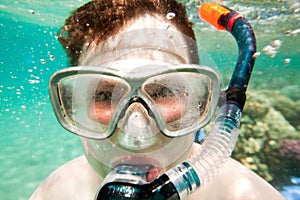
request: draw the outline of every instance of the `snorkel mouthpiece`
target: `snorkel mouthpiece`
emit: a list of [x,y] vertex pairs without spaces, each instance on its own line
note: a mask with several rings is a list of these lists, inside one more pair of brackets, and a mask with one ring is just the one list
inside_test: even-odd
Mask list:
[[176,189],[172,183],[168,179],[167,175],[162,175],[160,178],[155,180],[149,184],[140,185],[128,183],[120,182],[109,183],[102,187],[98,195],[97,200],[123,199],[134,200],[141,199],[145,200],[156,199],[179,199]]
[[147,176],[149,172],[144,168],[149,168],[149,166],[141,166],[123,165],[119,165],[106,177],[104,185],[100,190],[96,198],[98,200],[124,199],[132,200],[139,199],[147,200],[154,199],[179,199],[179,197],[176,188],[167,175],[164,174],[158,178],[147,184]]
[[232,34],[238,45],[239,49],[238,60],[228,88],[225,93],[226,100],[220,103],[220,110],[213,126],[210,131],[208,136],[200,151],[185,161],[171,169],[159,177],[148,183],[145,179],[145,175],[139,172],[138,167],[133,170],[123,170],[128,168],[128,166],[120,166],[115,169],[105,178],[103,186],[100,190],[96,198],[101,200],[112,199],[161,199],[183,199],[199,188],[208,183],[230,156],[235,146],[238,136],[238,132],[240,124],[241,113],[245,103],[247,86],[250,78],[255,59],[253,55],[256,50],[256,43],[253,31],[249,23],[240,15],[234,11],[220,5],[206,2],[201,5],[199,12],[200,17],[220,30],[226,30]]

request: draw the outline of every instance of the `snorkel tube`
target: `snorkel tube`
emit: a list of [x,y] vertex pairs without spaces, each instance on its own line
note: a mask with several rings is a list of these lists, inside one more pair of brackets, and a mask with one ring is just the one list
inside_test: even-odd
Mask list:
[[[206,2],[201,5],[199,12],[200,17],[218,29],[230,32],[237,42],[239,51],[237,63],[228,87],[220,101],[220,111],[208,136],[200,151],[185,161],[173,168],[154,180],[150,183],[145,182],[145,174],[134,171],[134,173],[126,166],[120,166],[115,168],[109,175],[112,181],[106,181],[95,198],[100,200],[113,199],[150,199],[183,199],[190,194],[209,182],[230,156],[235,146],[238,136],[241,115],[246,99],[246,91],[253,67],[255,59],[254,54],[256,51],[256,43],[253,31],[249,23],[240,15],[234,11],[220,5]],[[134,183],[129,181],[134,179]]]

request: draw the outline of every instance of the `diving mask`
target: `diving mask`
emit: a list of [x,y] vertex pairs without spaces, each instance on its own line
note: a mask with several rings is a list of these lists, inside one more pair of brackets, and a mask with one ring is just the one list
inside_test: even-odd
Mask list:
[[[52,77],[50,81],[50,98],[57,117],[61,125],[68,130],[81,136],[94,139],[105,139],[111,136],[114,132],[116,128],[127,129],[127,125],[120,127],[124,120],[127,121],[126,116],[143,117],[145,120],[138,120],[140,124],[134,124],[137,128],[139,127],[145,130],[155,124],[159,130],[152,133],[149,129],[149,134],[154,134],[161,131],[165,136],[172,137],[182,136],[196,131],[207,123],[213,114],[217,104],[220,92],[220,80],[218,74],[210,68],[198,65],[188,64],[171,65],[166,63],[153,61],[152,63],[145,65],[141,65],[126,73],[108,65],[104,66],[90,67],[73,67],[56,72]],[[125,115],[127,108],[137,101],[144,106],[144,114],[134,115]],[[126,65],[134,63],[141,63],[143,61],[136,59],[118,61],[118,65]]]

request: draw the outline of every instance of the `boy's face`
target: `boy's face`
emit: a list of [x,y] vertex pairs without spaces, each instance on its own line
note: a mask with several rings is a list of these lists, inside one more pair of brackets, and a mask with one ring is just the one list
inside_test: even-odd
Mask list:
[[[156,122],[148,111],[147,105],[143,102],[137,101],[130,104],[124,112],[124,117],[120,119],[114,132],[110,138],[103,140],[97,140],[81,138],[86,155],[93,168],[104,178],[110,172],[112,168],[119,164],[138,165],[144,165],[143,169],[149,172],[146,180],[150,181],[161,173],[184,159],[188,156],[193,139],[193,133],[182,137],[172,138],[166,136],[160,132]],[[186,40],[171,24],[156,17],[145,16],[132,22],[127,28],[114,37],[110,38],[106,41],[97,45],[92,43],[86,51],[84,51],[80,59],[80,65],[85,66],[99,66],[108,63],[105,68],[116,70],[125,74],[130,74],[142,71],[147,71],[151,72],[151,66],[163,66],[169,64],[179,64],[190,63]],[[179,119],[182,111],[180,107],[183,102],[179,102],[176,98],[168,97],[157,100],[158,104],[161,108],[166,110],[165,120],[170,122]],[[89,111],[89,116],[95,120],[104,123],[108,123],[111,119],[114,111],[111,105],[104,102],[95,101]],[[115,80],[109,80],[98,87],[114,88]]]

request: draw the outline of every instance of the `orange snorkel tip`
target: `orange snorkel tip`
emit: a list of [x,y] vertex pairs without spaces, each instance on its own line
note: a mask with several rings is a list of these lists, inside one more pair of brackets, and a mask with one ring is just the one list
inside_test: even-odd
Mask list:
[[220,30],[224,30],[227,28],[220,24],[220,19],[228,15],[231,11],[228,9],[218,4],[207,2],[203,2],[205,3],[202,3],[199,9],[199,15],[202,19],[216,28],[216,29]]

